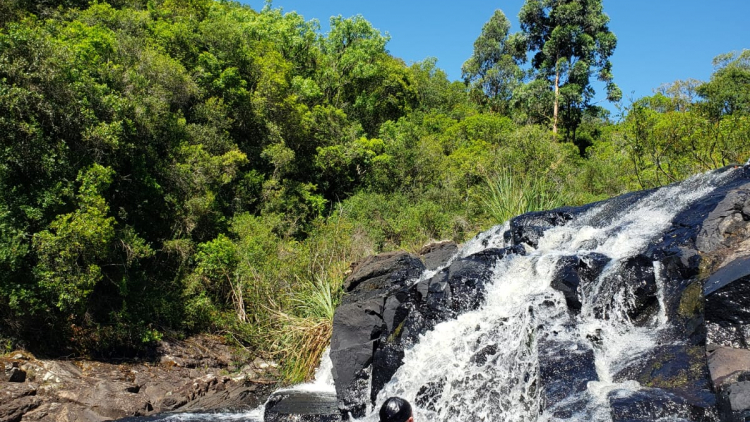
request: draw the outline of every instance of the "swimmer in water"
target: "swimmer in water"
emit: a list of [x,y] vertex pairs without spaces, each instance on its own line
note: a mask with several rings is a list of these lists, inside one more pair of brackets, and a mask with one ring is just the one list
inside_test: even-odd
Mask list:
[[398,397],[391,397],[386,400],[381,407],[379,413],[379,422],[413,422],[414,420],[411,406],[408,401]]

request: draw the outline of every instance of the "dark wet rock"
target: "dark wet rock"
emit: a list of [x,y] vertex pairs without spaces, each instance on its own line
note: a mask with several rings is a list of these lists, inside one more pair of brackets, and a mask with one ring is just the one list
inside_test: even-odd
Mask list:
[[637,380],[642,386],[654,389],[660,389],[672,395],[681,397],[691,403],[702,408],[710,408],[716,404],[716,400],[710,385],[705,355],[705,350],[702,346],[668,345],[657,347],[614,376],[614,381]]
[[538,381],[540,388],[540,403],[542,411],[557,418],[566,419],[583,411],[586,405],[585,399],[579,394],[586,391],[589,382],[599,380],[596,370],[593,350],[590,345],[581,343],[574,343],[555,340],[556,332],[546,333],[538,345],[539,351],[539,366]]
[[582,304],[582,294],[580,288],[581,282],[591,282],[599,276],[602,270],[610,260],[610,258],[601,254],[592,252],[581,256],[572,256],[562,257],[558,262],[558,267],[557,272],[551,283],[551,287],[563,293],[569,309],[575,312],[580,311]]
[[27,375],[25,371],[21,369],[17,366],[13,366],[8,369],[6,369],[5,373],[5,377],[4,381],[21,383],[25,381]]
[[452,241],[444,241],[440,242],[432,243],[425,246],[420,250],[419,254],[422,259],[427,270],[435,270],[444,265],[455,255],[458,250],[458,247],[456,243]]
[[436,411],[436,402],[443,392],[445,385],[445,380],[440,380],[442,381],[430,382],[422,386],[417,393],[415,400],[415,404],[421,408],[432,411]]
[[553,342],[545,342],[539,345],[540,352],[539,361],[539,381],[541,389],[542,410],[554,408],[554,413],[562,415],[567,410],[557,405],[563,400],[586,390],[588,382],[599,380],[596,371],[593,350],[583,345],[568,344]]
[[623,284],[632,295],[632,302],[631,306],[628,310],[628,316],[634,320],[645,320],[648,318],[641,315],[648,309],[655,309],[658,301],[658,289],[654,272],[653,261],[643,255],[638,255],[627,260],[618,272],[618,276]]
[[386,341],[384,345],[376,350],[373,356],[373,371],[372,375],[370,400],[374,402],[378,393],[392,377],[403,362],[404,353],[404,349],[403,345],[392,341]]
[[[650,244],[644,255],[656,261],[660,261],[664,269],[664,275],[667,281],[674,279],[687,279],[700,276],[702,266],[712,272],[711,265],[704,262],[707,257],[709,261],[717,258],[711,254],[724,255],[723,245],[730,245],[735,243],[723,229],[724,212],[722,209],[735,207],[735,200],[730,198],[735,197],[736,192],[750,189],[748,177],[740,172],[734,172],[723,184],[679,213],[674,217],[672,226],[666,230],[661,239]],[[725,239],[720,242],[716,240],[716,235]]]
[[478,366],[484,366],[487,362],[489,357],[496,355],[498,351],[497,345],[493,344],[484,347],[473,355],[470,359],[470,362],[475,364]]
[[580,212],[580,209],[566,207],[550,211],[545,211],[533,212],[521,215],[510,220],[510,229],[506,234],[506,241],[514,245],[518,245],[527,244],[532,247],[537,248],[539,239],[543,236],[544,231],[552,227],[561,226],[572,220],[575,212]]
[[[494,266],[498,260],[509,254],[523,254],[524,250],[520,247],[512,248],[490,248],[453,262],[447,269],[435,275],[430,282],[430,288],[440,283],[447,283],[450,288],[450,300],[448,306],[453,313],[452,317],[466,311],[475,309],[484,301],[484,288],[491,275]],[[430,293],[426,298],[430,301]]]
[[712,408],[696,405],[685,399],[660,389],[651,389],[647,388],[634,392],[619,390],[611,392],[608,397],[611,409],[612,422],[649,422],[662,419],[696,422],[712,422],[716,420]]
[[750,276],[750,256],[745,256],[738,258],[720,268],[707,279],[704,285],[704,295],[708,296],[737,280]]
[[[400,301],[408,299],[408,294],[403,290],[409,281],[419,276],[425,268],[420,259],[404,252],[395,252],[371,257],[359,264],[345,282],[345,295],[334,316],[330,355],[334,365],[332,372],[342,411],[349,412],[356,417],[363,416],[368,398],[367,393],[374,355],[381,345],[381,338],[393,333],[403,317],[399,312]],[[379,359],[378,362],[393,366],[390,360]],[[391,295],[400,290],[399,295]]]
[[340,421],[342,418],[338,408],[337,399],[334,393],[304,391],[292,390],[282,390],[274,393],[270,396],[265,406],[264,415],[264,422],[333,422]]
[[705,299],[705,314],[706,322],[709,328],[708,338],[710,343],[728,346],[747,348],[750,338],[750,275],[728,283],[719,289],[711,292]]
[[[551,285],[564,296],[567,311],[558,292],[541,301],[543,312],[557,312],[573,325],[581,317],[577,314],[594,289],[600,297],[592,310],[603,318],[625,317],[640,327],[653,327],[664,318],[671,326],[659,332],[658,345],[614,376],[616,381],[636,380],[644,389],[632,393],[614,392],[609,395],[613,421],[641,421],[671,418],[694,421],[715,420],[718,411],[724,420],[744,420],[744,399],[750,400],[750,367],[742,370],[750,336],[750,171],[732,171],[717,188],[678,213],[664,233],[657,233],[638,255],[622,263],[612,264],[607,257],[594,252],[602,243],[594,239],[581,245],[578,255],[563,257]],[[538,247],[547,230],[564,225],[596,206],[603,207],[595,216],[585,214],[589,224],[602,228],[618,217],[620,210],[648,197],[653,191],[643,191],[580,207],[530,213],[512,219],[506,232],[502,226],[492,228],[511,248],[491,247],[502,243],[485,234],[478,235],[488,249],[473,255],[452,260],[455,250],[448,246],[433,245],[422,253],[423,262],[397,253],[373,258],[352,274],[347,282],[347,294],[335,318],[332,354],[340,409],[361,418],[365,408],[402,363],[404,351],[438,323],[479,307],[484,301],[485,287],[499,261],[509,254],[525,254],[527,249]],[[588,412],[580,398],[590,382],[597,380],[593,351],[606,340],[595,332],[582,342],[566,343],[554,337],[554,330],[567,328],[538,326],[536,330],[539,362],[538,386],[544,413],[556,418],[568,418]],[[424,384],[415,400],[421,408],[434,407],[434,398],[442,394],[444,382]],[[490,365],[502,346],[489,340],[469,358],[476,365]],[[415,284],[404,281],[409,273],[414,281],[424,268],[436,269],[451,262],[431,277]],[[611,307],[607,300],[626,291],[629,302],[625,309]],[[740,348],[744,352],[717,352],[716,344]],[[338,314],[351,312],[360,313],[356,318]],[[340,335],[338,325],[353,333]]]
[[391,252],[366,258],[345,280],[344,288],[346,293],[343,303],[351,303],[372,297],[376,297],[397,286],[401,286],[408,280],[418,276],[424,270],[424,266],[419,258],[404,252]]
[[[630,300],[625,310],[625,316],[639,326],[648,325],[660,309],[658,302],[658,287],[656,281],[654,265],[651,259],[643,255],[637,255],[628,259],[615,270],[608,273],[599,293],[600,297],[614,297],[618,292],[626,291]],[[609,318],[612,310],[612,301],[604,300],[594,308],[600,318]]]
[[[503,246],[505,243],[498,245],[494,239],[501,239],[504,243],[506,239],[510,240],[510,232],[505,229],[504,225],[497,225],[483,233],[479,233],[472,241],[480,240],[480,244],[485,248],[492,247],[496,247]],[[490,241],[493,241],[493,245],[490,245]]]
[[457,259],[429,279],[409,286],[409,280],[416,280],[425,268],[417,258],[405,253],[393,253],[364,261],[347,279],[347,294],[335,314],[330,356],[333,363],[333,374],[341,411],[356,417],[363,416],[368,400],[372,403],[380,390],[391,378],[403,361],[403,350],[436,324],[468,310],[475,309],[482,303],[484,288],[498,260],[511,253],[525,253],[522,246],[510,248],[491,248],[470,256]]

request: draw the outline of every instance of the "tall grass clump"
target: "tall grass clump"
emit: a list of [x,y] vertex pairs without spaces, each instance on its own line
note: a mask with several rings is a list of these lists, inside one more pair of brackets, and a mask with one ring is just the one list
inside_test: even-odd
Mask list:
[[275,329],[269,331],[274,350],[282,362],[282,375],[286,382],[295,383],[308,380],[312,377],[331,338],[334,313],[343,293],[343,283],[350,263],[358,260],[370,253],[372,249],[367,240],[355,235],[355,225],[345,214],[344,210],[340,210],[329,218],[318,222],[310,237],[296,244],[294,255],[287,262],[291,269],[291,276],[294,280],[288,297],[287,306],[274,308],[272,320]]
[[316,277],[316,281],[311,283],[303,283],[299,291],[292,300],[294,307],[288,312],[276,311],[275,318],[281,329],[275,340],[275,348],[283,354],[282,374],[285,381],[295,383],[307,380],[311,377],[319,363],[322,356],[330,341],[332,330],[333,315],[341,295],[341,276],[333,278],[329,277]]
[[569,201],[567,195],[560,191],[557,185],[546,177],[520,176],[507,169],[503,169],[493,176],[486,176],[483,202],[486,207],[486,211],[498,224],[511,218],[528,212],[553,209],[566,205]]

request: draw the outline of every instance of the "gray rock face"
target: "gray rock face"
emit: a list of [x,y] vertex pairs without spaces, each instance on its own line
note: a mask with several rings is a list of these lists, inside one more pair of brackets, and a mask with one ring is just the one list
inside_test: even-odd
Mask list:
[[746,410],[750,408],[750,382],[746,381],[740,381],[732,384],[727,387],[726,391],[729,401],[731,409],[734,412]]
[[750,219],[750,188],[745,186],[728,193],[725,197],[706,218],[703,224],[696,242],[697,249],[702,252],[711,252],[731,244],[733,237],[746,235],[748,228],[748,219]]
[[458,247],[456,243],[452,241],[440,241],[442,242],[432,243],[427,245],[421,249],[419,254],[422,259],[427,270],[435,270],[444,265],[455,255],[458,250]]
[[42,399],[37,396],[37,387],[35,384],[21,383],[4,384],[0,390],[0,417],[0,421],[7,422],[12,422],[21,421],[24,414],[40,406]]
[[746,184],[727,194],[705,220],[696,242],[703,259],[702,265],[707,276],[703,288],[705,321],[709,371],[712,384],[719,397],[719,412],[723,421],[745,421],[750,415],[750,330],[750,184]]

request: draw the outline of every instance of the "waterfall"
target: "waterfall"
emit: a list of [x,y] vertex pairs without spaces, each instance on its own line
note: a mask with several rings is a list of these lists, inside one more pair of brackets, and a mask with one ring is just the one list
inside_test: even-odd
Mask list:
[[[405,350],[403,364],[378,395],[376,404],[365,420],[377,421],[377,410],[387,397],[402,396],[414,404],[416,421],[611,421],[608,397],[612,395],[629,395],[643,388],[635,379],[618,379],[615,376],[663,341],[661,334],[674,327],[664,311],[664,282],[659,261],[654,263],[659,311],[649,320],[638,324],[631,320],[628,311],[634,307],[634,295],[626,283],[618,282],[628,261],[644,251],[652,241],[660,238],[675,216],[694,201],[711,192],[727,173],[710,173],[656,190],[649,195],[618,210],[618,203],[606,202],[575,217],[563,226],[546,229],[536,248],[525,245],[526,255],[507,254],[494,265],[491,282],[486,288],[485,302],[477,309],[441,323],[419,337],[419,341]],[[563,352],[569,355],[593,356],[594,367],[579,392],[574,389],[550,395],[544,404],[539,381],[550,368],[540,368],[540,354],[552,357]],[[569,312],[564,295],[550,286],[565,257],[576,256],[582,259],[606,263],[595,279],[581,282],[581,305],[578,313]],[[490,247],[508,247],[503,236],[509,225],[499,226],[479,235],[465,245],[459,256],[469,255]],[[421,276],[419,282],[430,278],[436,271]],[[557,397],[559,401],[549,402],[549,397]]]

